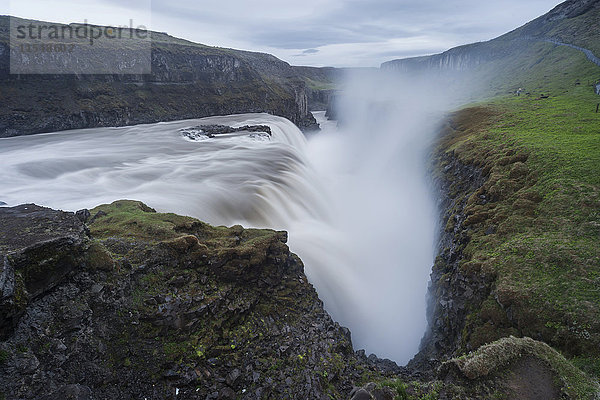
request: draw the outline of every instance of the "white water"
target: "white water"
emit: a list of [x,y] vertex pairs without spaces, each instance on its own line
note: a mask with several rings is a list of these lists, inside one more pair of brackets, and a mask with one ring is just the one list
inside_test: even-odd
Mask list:
[[[407,362],[416,352],[425,327],[425,296],[429,273],[433,262],[435,213],[432,196],[426,183],[425,152],[437,120],[436,114],[423,113],[424,103],[410,92],[402,98],[398,89],[388,84],[373,92],[380,84],[359,79],[347,88],[348,97],[341,103],[346,123],[339,131],[329,122],[321,133],[310,136],[309,141],[290,121],[266,114],[252,114],[116,128],[100,128],[4,139],[0,139],[0,200],[12,205],[28,202],[68,210],[87,208],[119,199],[141,200],[158,210],[190,215],[214,224],[265,227],[289,230],[290,248],[304,260],[307,274],[333,317],[352,331],[354,346],[401,363]],[[183,139],[179,130],[199,124],[222,124],[236,126],[268,123],[273,133],[271,140],[256,140],[248,137],[218,138],[195,142]]]

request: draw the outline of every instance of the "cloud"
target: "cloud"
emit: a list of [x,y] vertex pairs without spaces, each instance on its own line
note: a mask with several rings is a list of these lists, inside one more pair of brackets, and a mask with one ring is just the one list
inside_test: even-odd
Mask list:
[[[435,0],[304,0],[300,2],[282,2],[278,0],[221,0],[217,2],[198,2],[194,0],[180,0],[176,3],[166,0],[152,0],[152,28],[194,41],[210,45],[268,52],[293,63],[301,60],[312,65],[354,66],[358,65],[373,66],[392,58],[438,52],[457,45],[490,39],[509,31],[550,10],[561,1],[555,0],[499,0],[491,3],[478,0],[454,0],[450,2]],[[134,0],[125,4],[119,0],[96,0],[91,7],[78,0],[62,0],[58,8],[55,0],[12,0],[19,10],[19,16],[62,22],[89,20],[98,23],[115,24],[110,18],[130,18],[150,0]],[[3,1],[0,5],[0,14],[8,14],[10,10]]]

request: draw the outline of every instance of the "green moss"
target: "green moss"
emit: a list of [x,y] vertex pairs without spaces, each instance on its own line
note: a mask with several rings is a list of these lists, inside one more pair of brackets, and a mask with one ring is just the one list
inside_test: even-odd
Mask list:
[[408,385],[402,381],[398,379],[388,379],[378,383],[378,386],[382,387],[383,386],[391,388],[395,393],[394,400],[409,400],[410,398],[407,392]]
[[92,216],[101,211],[106,214],[95,219],[90,225],[90,231],[94,238],[102,239],[114,236],[126,238],[135,238],[147,240],[152,242],[175,238],[183,235],[182,233],[178,233],[176,229],[184,229],[194,224],[203,224],[193,218],[181,216],[174,214],[160,214],[138,201],[120,200],[107,205],[102,205],[91,210]]
[[468,378],[474,380],[489,377],[493,373],[508,368],[519,359],[528,356],[532,356],[542,361],[557,377],[562,390],[571,398],[584,399],[593,399],[600,391],[600,385],[568,361],[559,353],[544,343],[528,338],[516,338],[511,336],[482,347],[476,351],[465,356],[448,361],[446,365],[450,364],[454,365]]
[[600,357],[577,357],[570,359],[571,363],[589,375],[596,378],[596,379],[600,379]]
[[85,255],[86,259],[85,259],[87,267],[93,270],[100,270],[111,271],[115,267],[115,263],[110,253],[101,243],[96,241],[92,242]]
[[10,354],[6,351],[2,350],[0,350],[0,365],[4,364],[9,358]]

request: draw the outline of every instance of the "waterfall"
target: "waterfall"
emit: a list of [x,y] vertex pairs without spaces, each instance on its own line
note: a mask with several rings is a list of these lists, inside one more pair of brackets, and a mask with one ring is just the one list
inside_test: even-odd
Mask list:
[[[334,319],[352,330],[354,346],[404,364],[415,354],[425,328],[426,288],[433,259],[436,212],[425,169],[426,152],[439,119],[439,105],[434,94],[424,94],[422,88],[395,85],[372,78],[361,77],[348,83],[340,102],[341,128],[329,122],[322,132],[305,137],[299,129],[286,119],[266,114],[248,114],[115,128],[100,128],[0,139],[0,158],[3,162],[0,183],[0,200],[12,205],[28,202],[68,210],[87,208],[121,199],[141,200],[157,210],[193,216],[212,224],[283,229],[290,231],[290,248],[304,260],[307,274]],[[271,136],[247,135],[189,140],[181,130],[207,124],[219,124],[237,127],[262,124],[271,127]]]

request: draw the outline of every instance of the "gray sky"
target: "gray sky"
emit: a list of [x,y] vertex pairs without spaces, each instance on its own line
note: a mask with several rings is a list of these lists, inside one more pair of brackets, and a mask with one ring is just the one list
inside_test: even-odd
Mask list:
[[441,0],[304,0],[300,1],[254,0],[175,1],[161,0],[60,0],[0,0],[0,13],[55,22],[84,22],[109,25],[126,25],[132,18],[135,25],[145,25],[154,30],[167,32],[172,35],[208,45],[227,47],[271,53],[294,65],[331,66],[378,66],[382,62],[397,58],[437,53],[458,45],[491,39],[515,28],[547,12],[561,2],[554,0]]

